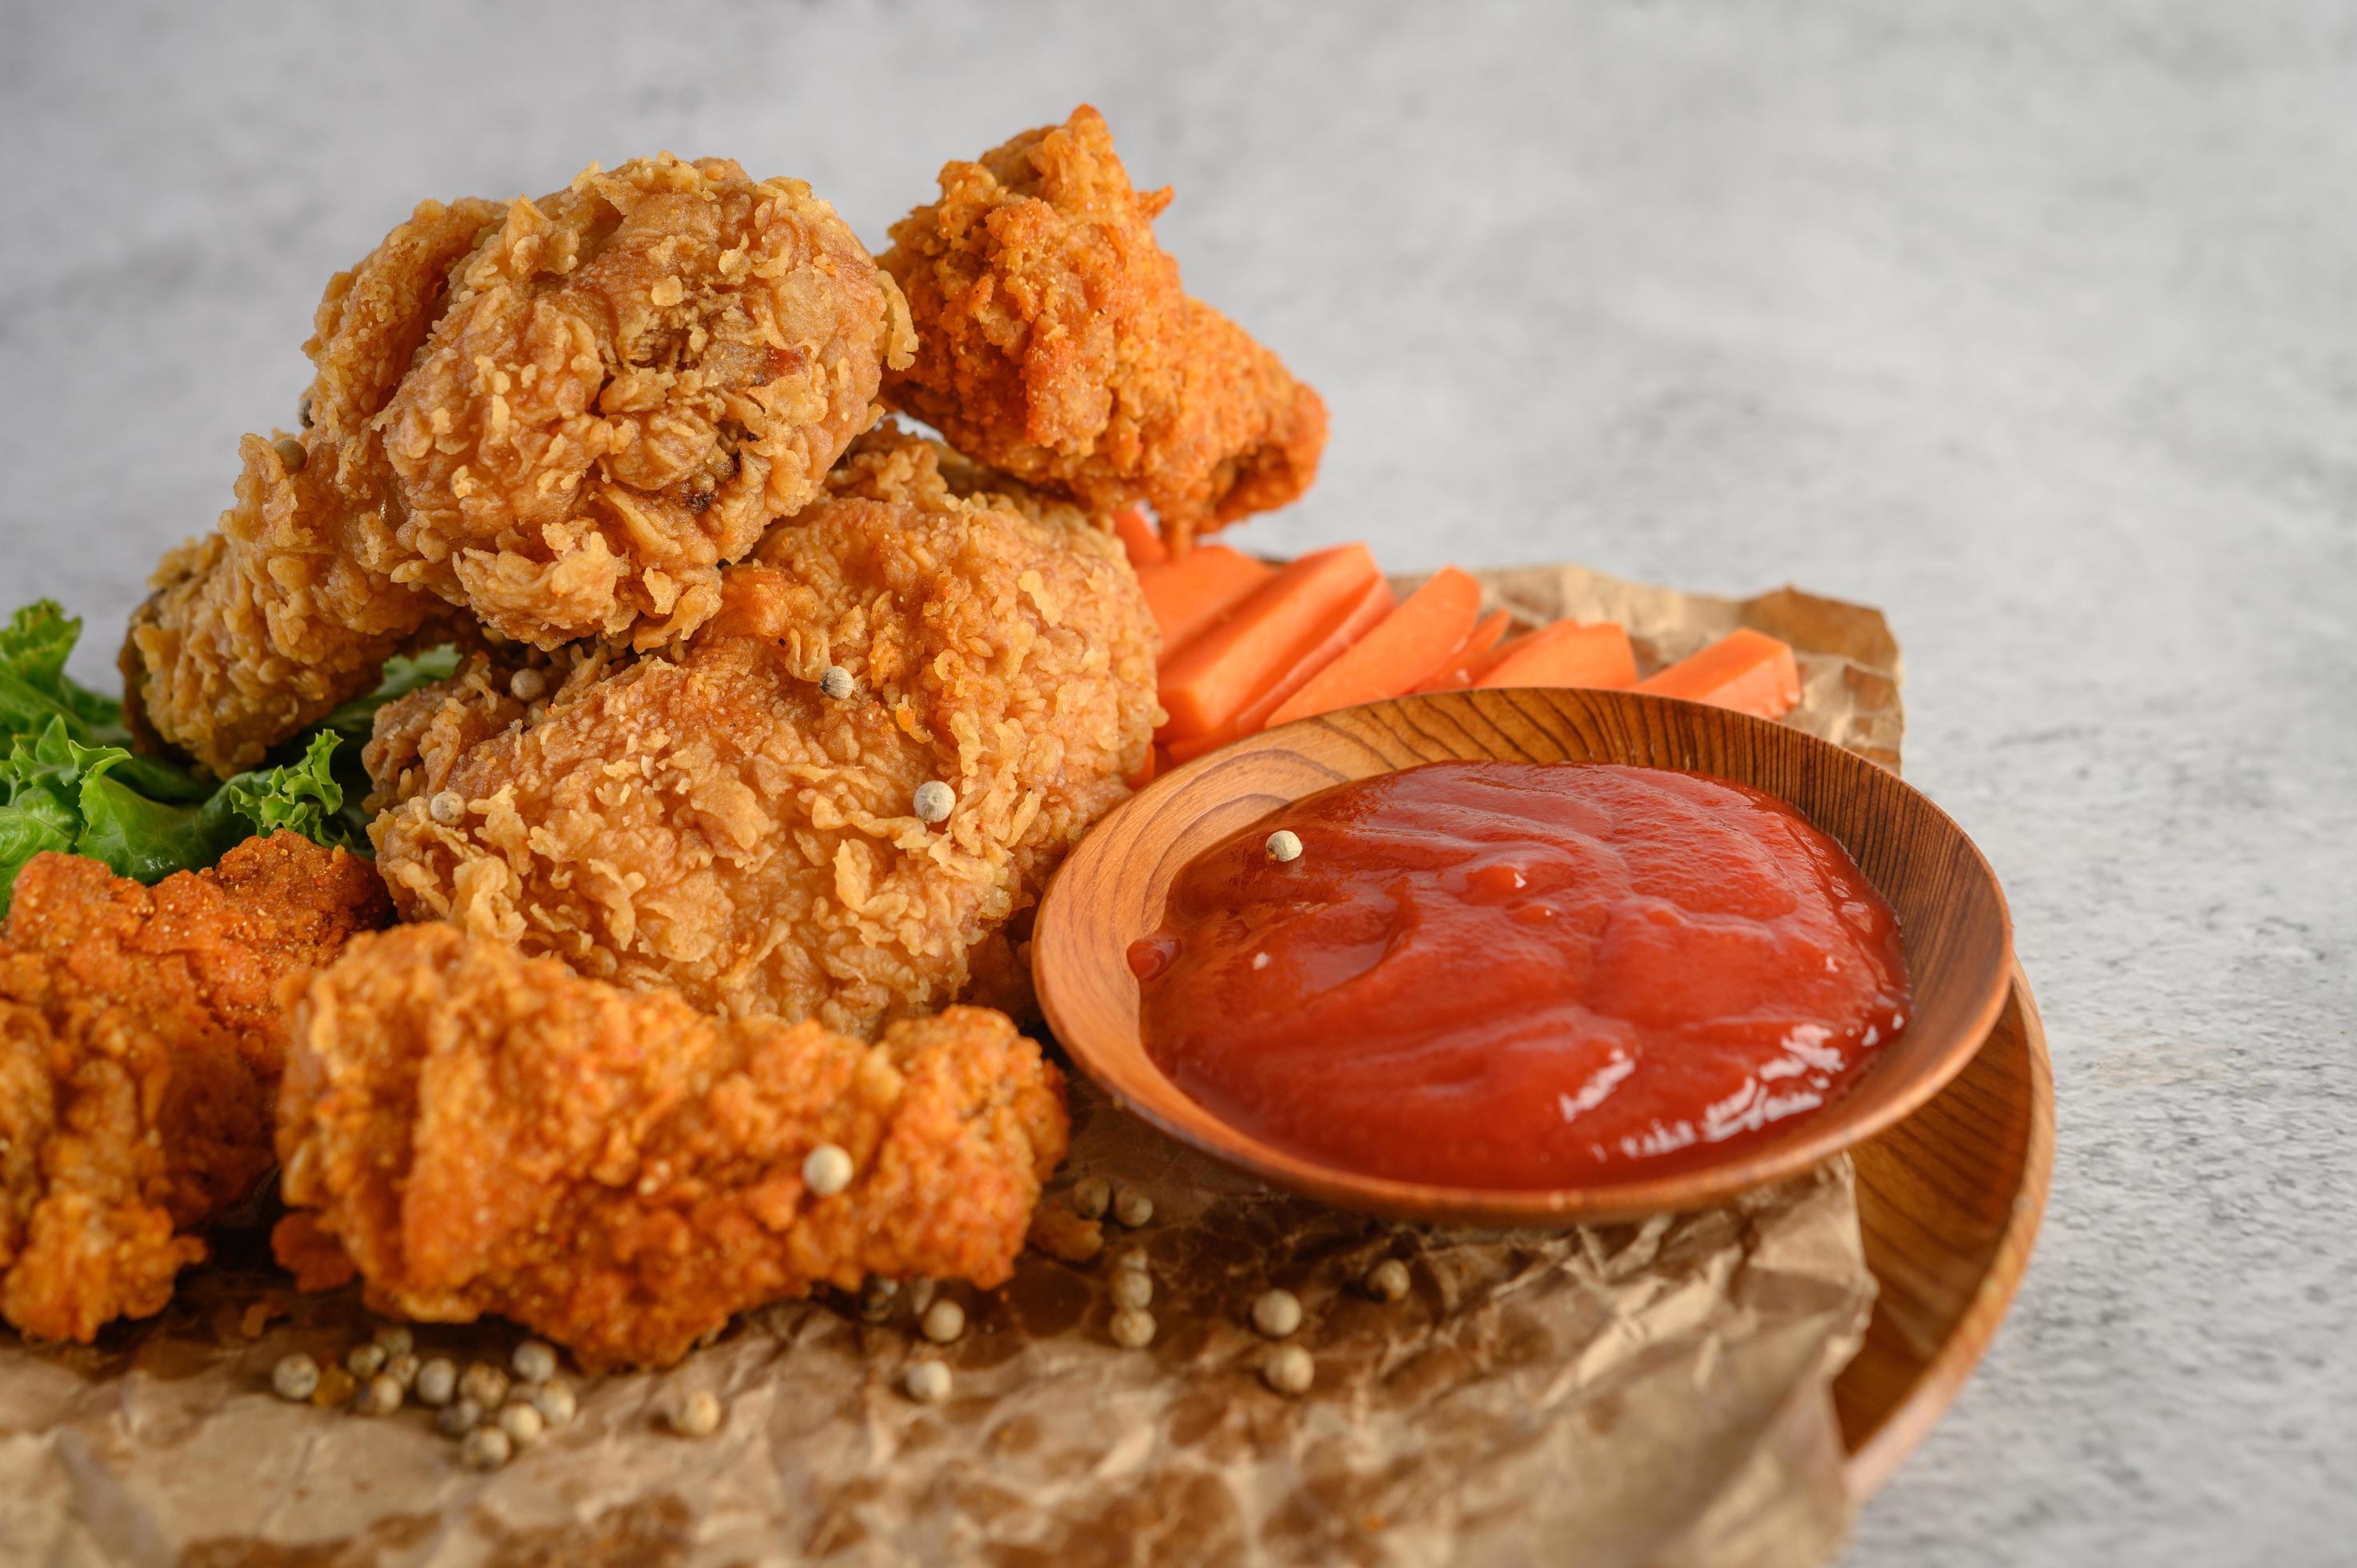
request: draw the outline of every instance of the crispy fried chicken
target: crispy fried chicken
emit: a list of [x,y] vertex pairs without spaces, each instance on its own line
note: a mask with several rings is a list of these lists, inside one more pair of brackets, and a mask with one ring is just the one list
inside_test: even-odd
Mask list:
[[242,443],[243,474],[218,533],[167,555],[124,652],[128,701],[153,736],[226,775],[374,682],[384,657],[403,647],[484,627],[503,639],[543,649],[593,636],[646,648],[686,633],[717,612],[719,569],[813,497],[844,446],[873,422],[881,370],[909,353],[909,324],[898,291],[833,209],[798,180],[753,181],[727,159],[687,163],[666,155],[584,175],[538,202],[425,204],[360,266],[330,283],[308,351],[317,368],[297,457],[255,435]]
[[111,1319],[154,1315],[169,1299],[178,1270],[206,1256],[199,1232],[212,1217],[241,1200],[272,1164],[272,1114],[287,1036],[275,994],[282,981],[329,961],[353,932],[389,923],[393,909],[367,862],[286,832],[237,845],[211,871],[176,874],[147,888],[93,860],[52,853],[35,856],[19,874],[0,944],[0,1314],[29,1335],[86,1342]]
[[974,162],[952,162],[941,171],[941,198],[892,226],[893,247],[881,260],[905,290],[920,339],[913,362],[885,376],[887,401],[933,424],[960,450],[1025,482],[1068,495],[1098,512],[1150,501],[1176,549],[1195,533],[1295,499],[1312,479],[1326,437],[1324,403],[1239,327],[1183,291],[1177,263],[1157,244],[1151,220],[1168,206],[1171,192],[1134,190],[1100,113],[1084,104],[1064,124],[1026,132]]
[[[1024,1005],[1021,968],[1006,950],[1007,922],[1031,906],[1062,853],[1126,793],[1151,741],[1157,642],[1151,617],[1117,543],[1069,508],[999,489],[933,445],[888,430],[864,440],[815,501],[724,576],[724,607],[675,657],[578,652],[553,693],[536,666],[519,684],[490,660],[384,709],[366,758],[377,785],[379,865],[406,918],[444,918],[633,988],[677,987],[695,1006],[729,1014],[810,1017],[856,1036],[954,1000],[981,968],[994,1001]],[[919,816],[914,797],[931,780],[949,787],[951,814],[936,825]],[[819,683],[832,665],[848,673],[848,695],[829,697]]]
[[[1060,1076],[1002,1015],[967,1007],[891,1026],[874,1045],[771,1018],[715,1022],[672,993],[630,993],[444,926],[414,926],[360,940],[312,982],[297,1010],[276,1136],[289,1214],[274,1242],[306,1289],[339,1284],[356,1269],[377,1309],[436,1322],[499,1313],[571,1348],[586,1367],[670,1363],[738,1311],[827,1283],[853,1289],[868,1274],[967,1279],[986,1289],[1008,1278],[1043,1181],[1064,1154],[1070,1135]],[[825,1196],[805,1185],[804,1160],[829,1142],[850,1155],[849,1185]]]

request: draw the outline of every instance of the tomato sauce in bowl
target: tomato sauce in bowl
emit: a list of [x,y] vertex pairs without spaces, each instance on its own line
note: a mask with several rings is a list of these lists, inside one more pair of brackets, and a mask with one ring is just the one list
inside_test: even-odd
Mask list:
[[[1160,929],[1130,947],[1146,1053],[1196,1102],[1274,1147],[1372,1176],[1494,1189],[1561,1187],[1685,1169],[1831,1103],[1905,1026],[1910,999],[1898,919],[1840,846],[1774,797],[1710,776],[1608,764],[1447,760],[1351,782],[1307,796],[1195,857],[1170,886]],[[1279,861],[1267,846],[1277,829],[1298,838],[1298,856]]]

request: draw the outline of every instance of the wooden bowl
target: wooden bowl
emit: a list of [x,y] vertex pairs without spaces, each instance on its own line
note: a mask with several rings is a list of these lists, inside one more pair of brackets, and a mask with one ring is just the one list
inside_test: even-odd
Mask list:
[[[1383,702],[1294,723],[1240,742],[1159,778],[1084,837],[1051,883],[1036,920],[1032,959],[1038,995],[1054,1034],[1079,1066],[1126,1108],[1178,1139],[1273,1184],[1340,1207],[1406,1219],[1559,1226],[1706,1207],[1805,1169],[1899,1122],[1941,1090],[1989,1035],[2006,1001],[2013,959],[2004,895],[1986,860],[1951,818],[1890,772],[1835,745],[1780,725],[1712,707],[1631,693],[1570,689],[1512,689],[1439,693]],[[1535,1191],[1461,1187],[1366,1176],[1268,1144],[1221,1120],[1179,1090],[1147,1057],[1139,1031],[1139,988],[1126,961],[1129,944],[1159,927],[1168,886],[1199,853],[1295,800],[1339,783],[1451,758],[1595,761],[1701,771],[1781,798],[1846,847],[1900,917],[1913,995],[1910,1023],[1835,1103],[1777,1132],[1736,1145],[1720,1160],[1664,1175]]]

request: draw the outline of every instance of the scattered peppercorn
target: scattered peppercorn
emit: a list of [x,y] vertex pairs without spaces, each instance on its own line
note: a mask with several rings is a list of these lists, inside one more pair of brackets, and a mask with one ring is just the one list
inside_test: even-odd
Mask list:
[[955,797],[949,786],[939,780],[928,780],[918,787],[914,793],[912,803],[914,814],[925,822],[937,824],[948,819],[954,808]]
[[525,1391],[525,1398],[539,1413],[547,1426],[554,1428],[566,1424],[574,1419],[578,1406],[572,1388],[561,1380],[553,1379],[532,1386]]
[[1302,843],[1297,835],[1289,829],[1278,829],[1270,835],[1265,845],[1267,855],[1273,861],[1282,864],[1297,860],[1302,854]]
[[1112,1298],[1119,1308],[1145,1308],[1151,1301],[1154,1291],[1152,1277],[1145,1269],[1116,1269],[1111,1288]]
[[447,1405],[454,1396],[457,1380],[457,1369],[448,1358],[436,1357],[424,1361],[418,1370],[414,1387],[416,1398],[424,1404],[438,1407]]
[[1148,1196],[1135,1188],[1125,1187],[1116,1191],[1113,1199],[1113,1214],[1122,1225],[1133,1229],[1143,1227],[1150,1221],[1154,1213],[1154,1203]]
[[512,1443],[508,1434],[497,1425],[477,1427],[466,1434],[460,1450],[462,1462],[471,1468],[481,1470],[496,1469],[505,1465],[512,1455]]
[[383,1369],[383,1375],[390,1377],[405,1391],[413,1389],[421,1369],[421,1361],[414,1354],[404,1353],[389,1356]]
[[1281,1289],[1271,1289],[1257,1298],[1252,1309],[1252,1319],[1256,1329],[1265,1336],[1273,1338],[1282,1338],[1295,1332],[1300,1326],[1303,1316],[1301,1304],[1291,1292]]
[[1157,1327],[1156,1321],[1149,1312],[1139,1308],[1125,1308],[1114,1313],[1110,1323],[1110,1334],[1114,1343],[1125,1348],[1143,1348],[1153,1341]]
[[436,1428],[446,1437],[459,1438],[477,1429],[482,1423],[483,1409],[478,1402],[461,1396],[444,1405],[436,1418]]
[[1406,1264],[1400,1260],[1394,1258],[1382,1260],[1367,1274],[1364,1283],[1368,1293],[1377,1300],[1395,1303],[1409,1294],[1412,1281]]
[[509,689],[511,696],[516,700],[528,703],[538,700],[546,692],[547,681],[545,674],[538,669],[530,666],[515,670],[510,677]]
[[1122,1270],[1148,1270],[1150,1261],[1146,1251],[1142,1247],[1131,1247],[1123,1250],[1116,1259],[1116,1267]]
[[282,1398],[295,1402],[308,1400],[318,1385],[321,1374],[319,1367],[313,1358],[306,1354],[295,1353],[282,1358],[273,1369],[272,1384],[274,1392]]
[[401,1407],[404,1401],[404,1389],[393,1376],[380,1373],[368,1379],[359,1391],[352,1406],[357,1413],[371,1416],[391,1414]]
[[948,1344],[961,1337],[965,1328],[965,1312],[956,1301],[944,1298],[934,1302],[925,1310],[920,1322],[920,1331],[926,1338],[939,1344]]
[[539,1442],[544,1433],[545,1423],[539,1411],[531,1404],[511,1402],[500,1411],[497,1420],[499,1429],[506,1434],[513,1446],[520,1449],[532,1446]]
[[1084,1219],[1094,1219],[1103,1218],[1108,1211],[1111,1200],[1111,1186],[1102,1177],[1084,1177],[1073,1185],[1071,1196],[1071,1205],[1074,1212]]
[[1308,1351],[1298,1345],[1281,1346],[1273,1351],[1264,1365],[1263,1375],[1268,1386],[1277,1392],[1288,1395],[1297,1395],[1308,1391],[1314,1380],[1314,1361]]
[[272,445],[286,473],[291,476],[303,470],[307,464],[307,453],[300,442],[292,437],[278,437]]
[[849,1153],[837,1144],[824,1143],[813,1149],[803,1162],[802,1175],[806,1187],[815,1196],[827,1197],[841,1193],[850,1183],[854,1174],[854,1163]]
[[871,1274],[864,1281],[858,1299],[858,1311],[863,1319],[872,1322],[880,1322],[888,1317],[899,1291],[899,1282],[889,1278]]
[[677,1402],[669,1412],[669,1424],[673,1432],[685,1436],[704,1436],[716,1431],[722,1421],[723,1408],[716,1395],[708,1390],[697,1390]]
[[910,1364],[904,1376],[904,1388],[909,1397],[921,1402],[938,1403],[946,1400],[951,1392],[952,1376],[949,1369],[943,1362],[934,1359],[922,1359]]
[[298,399],[297,413],[299,426],[308,429],[313,424],[311,395],[307,392]]
[[414,1349],[414,1332],[408,1326],[393,1325],[380,1327],[372,1337],[372,1341],[390,1358],[409,1354]]
[[501,1369],[488,1363],[479,1361],[469,1365],[460,1378],[458,1387],[460,1393],[486,1410],[494,1410],[504,1402],[510,1380]]
[[830,665],[823,673],[820,679],[821,691],[828,698],[839,701],[846,699],[852,695],[855,689],[854,678],[847,669],[840,665]]
[[511,1356],[511,1366],[515,1376],[526,1383],[544,1382],[555,1374],[558,1363],[557,1354],[554,1348],[544,1342],[528,1338],[517,1346]]
[[345,1368],[360,1380],[372,1377],[382,1369],[387,1358],[386,1351],[372,1342],[356,1346],[347,1352],[344,1361]]
[[438,824],[446,826],[455,825],[464,815],[466,800],[455,790],[444,789],[434,794],[429,800],[427,807],[429,816]]

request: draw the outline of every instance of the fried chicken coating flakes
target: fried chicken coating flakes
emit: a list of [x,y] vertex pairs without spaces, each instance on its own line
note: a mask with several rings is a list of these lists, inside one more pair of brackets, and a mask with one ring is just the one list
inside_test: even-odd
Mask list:
[[1175,545],[1236,518],[1289,502],[1310,484],[1326,439],[1327,413],[1321,399],[1232,321],[1183,293],[1177,263],[1157,244],[1151,222],[1170,202],[1169,189],[1143,194],[1133,189],[1101,114],[1084,104],[1063,125],[1028,131],[974,162],[951,162],[940,174],[941,198],[892,227],[893,247],[881,260],[905,290],[920,337],[914,363],[884,378],[887,401],[936,426],[956,448],[1021,480],[1070,496],[1098,512],[1149,501]]
[[389,923],[393,911],[367,862],[285,832],[238,845],[212,871],[174,874],[149,889],[91,859],[50,853],[34,857],[17,876],[10,918],[0,930],[0,1315],[29,1335],[86,1342],[114,1317],[152,1316],[167,1302],[178,1270],[206,1256],[196,1230],[243,1197],[272,1164],[273,1106],[287,1038],[275,994],[282,981],[330,961],[352,933]]
[[[671,993],[630,993],[442,926],[414,926],[355,941],[338,963],[314,978],[297,1009],[276,1137],[289,1214],[273,1241],[306,1289],[336,1284],[357,1269],[372,1307],[424,1321],[465,1321],[496,1312],[571,1348],[586,1368],[671,1363],[737,1312],[828,1283],[852,1290],[868,1274],[964,1279],[989,1289],[1008,1278],[1044,1180],[1065,1153],[1070,1134],[1060,1075],[1003,1015],[968,1007],[892,1026],[874,1045],[771,1018],[716,1022]],[[820,1197],[804,1186],[803,1161],[828,1142],[849,1153],[855,1174],[843,1190]]]
[[719,569],[815,495],[845,446],[874,422],[882,370],[912,351],[905,304],[847,226],[799,180],[752,181],[730,160],[686,162],[666,155],[584,175],[538,202],[425,204],[357,269],[332,281],[318,314],[303,460],[292,473],[269,443],[248,437],[237,499],[217,535],[168,556],[124,654],[126,682],[156,736],[225,774],[371,684],[388,653],[477,621],[507,639],[544,649],[594,636],[649,648],[688,632],[717,611]]
[[[408,918],[443,918],[638,990],[673,986],[709,1011],[809,1018],[852,1036],[956,999],[973,977],[978,946],[995,961],[1009,918],[1030,908],[1060,856],[1125,794],[1151,743],[1157,643],[1151,617],[1116,542],[1064,508],[984,491],[957,495],[932,445],[889,432],[865,441],[817,500],[726,575],[725,607],[678,655],[582,663],[553,694],[522,701],[486,664],[385,707],[366,756],[382,810],[372,827],[382,872]],[[916,813],[918,787],[936,779],[952,792],[952,814],[936,827]],[[828,698],[818,682],[832,664],[851,673],[851,695]],[[995,999],[1021,1000],[1004,981],[1015,963],[990,961]]]

